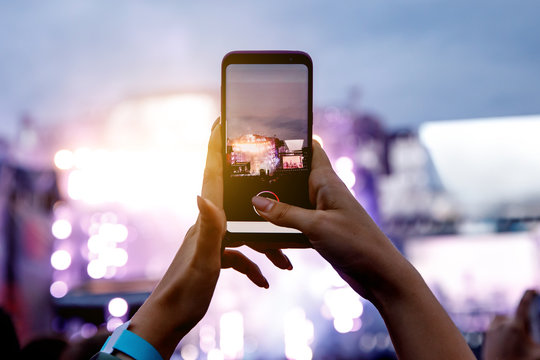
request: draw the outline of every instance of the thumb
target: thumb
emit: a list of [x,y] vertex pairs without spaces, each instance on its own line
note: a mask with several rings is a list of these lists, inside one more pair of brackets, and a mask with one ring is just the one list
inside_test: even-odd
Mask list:
[[287,204],[263,197],[257,196],[252,198],[252,204],[260,215],[265,219],[276,225],[285,227],[294,228],[305,234],[310,229],[313,222],[314,210],[310,210]]
[[218,208],[210,201],[198,196],[196,201],[200,211],[200,231],[199,238],[197,241],[197,255],[207,259],[210,257],[219,255],[221,250],[221,242],[225,233],[225,216],[222,210]]

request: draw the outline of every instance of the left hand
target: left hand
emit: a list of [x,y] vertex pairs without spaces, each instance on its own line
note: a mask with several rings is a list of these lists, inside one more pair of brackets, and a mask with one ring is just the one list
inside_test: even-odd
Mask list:
[[[222,250],[222,243],[226,230],[226,217],[222,208],[223,196],[221,141],[219,118],[212,129],[209,145],[201,197],[197,197],[197,202],[200,213],[196,222],[188,231],[182,244],[166,273],[150,296],[133,317],[129,329],[151,343],[166,360],[171,356],[178,343],[204,316],[210,303],[220,272],[220,268],[232,268],[244,274],[255,284],[268,289],[269,284],[257,265],[239,251],[227,249]],[[269,250],[264,253],[278,267],[284,269],[293,269],[289,259],[279,250]]]

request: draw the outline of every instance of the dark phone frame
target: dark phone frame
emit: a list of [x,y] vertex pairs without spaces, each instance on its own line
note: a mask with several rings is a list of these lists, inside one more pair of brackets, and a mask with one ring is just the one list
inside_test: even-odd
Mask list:
[[[313,66],[311,58],[307,53],[299,51],[233,51],[226,54],[222,60],[221,69],[221,122],[223,177],[224,195],[226,190],[226,176],[225,171],[227,163],[226,158],[226,71],[228,65],[235,64],[304,64],[308,69],[308,147],[312,152],[313,110]],[[263,249],[282,248],[300,248],[311,247],[308,239],[304,234],[286,233],[232,233],[228,231],[225,233],[224,246],[229,247],[234,247],[244,245],[248,245],[259,250]],[[308,170],[311,171],[311,158],[308,159]]]

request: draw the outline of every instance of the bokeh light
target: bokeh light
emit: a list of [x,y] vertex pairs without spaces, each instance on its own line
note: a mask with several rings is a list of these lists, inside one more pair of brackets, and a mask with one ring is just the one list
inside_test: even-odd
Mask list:
[[128,310],[128,304],[126,300],[122,298],[118,297],[110,300],[108,304],[108,310],[111,315],[115,317],[120,317],[125,316]]
[[97,259],[93,260],[91,260],[88,264],[87,268],[87,272],[90,277],[94,279],[99,279],[104,277],[107,271],[107,267],[101,260]]
[[107,322],[106,327],[109,332],[111,332],[113,331],[124,323],[125,322],[121,319],[116,317],[111,317]]
[[51,284],[50,289],[50,293],[53,297],[57,298],[61,298],[65,296],[67,294],[68,290],[68,285],[63,281],[56,281]]
[[65,239],[67,238],[71,235],[72,231],[72,226],[70,222],[68,220],[64,219],[58,219],[52,224],[51,231],[54,236],[58,239]]
[[199,351],[198,347],[192,344],[185,344],[187,345],[182,346],[180,352],[181,356],[183,360],[195,360],[197,359],[199,355]]
[[238,311],[231,311],[223,314],[220,319],[220,347],[224,355],[225,359],[237,359],[243,357],[244,341],[244,334],[243,315]]
[[66,149],[62,149],[62,150],[57,151],[54,157],[54,163],[57,168],[61,170],[66,170],[71,169],[74,165],[74,155],[71,151]]
[[71,264],[71,255],[65,250],[56,250],[51,256],[51,264],[55,269],[60,270],[66,270]]

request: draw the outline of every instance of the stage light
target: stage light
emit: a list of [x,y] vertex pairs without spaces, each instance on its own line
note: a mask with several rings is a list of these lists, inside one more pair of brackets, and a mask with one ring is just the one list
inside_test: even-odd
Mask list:
[[346,157],[341,157],[337,159],[334,165],[337,174],[349,189],[352,189],[356,182],[356,178],[353,172],[354,164],[350,158],[345,156]]
[[87,242],[87,246],[89,250],[93,253],[97,254],[101,252],[106,248],[107,244],[105,239],[99,235],[91,235]]
[[90,277],[94,279],[99,279],[104,277],[107,271],[107,268],[105,264],[101,261],[97,259],[90,261],[87,267],[87,272]]
[[200,347],[203,352],[208,353],[208,352],[216,347],[216,342],[215,337],[216,333],[214,327],[210,325],[202,325],[199,331],[199,345]]
[[66,283],[62,281],[56,281],[51,284],[50,288],[50,292],[52,296],[56,298],[60,298],[64,297],[67,293],[68,291],[68,287]]
[[180,354],[183,360],[194,360],[198,359],[199,354],[199,350],[198,349],[195,345],[191,344],[187,344],[181,347]]
[[294,308],[286,314],[284,322],[284,331],[285,353],[287,359],[304,360],[310,360],[312,357],[312,351],[309,345],[313,340],[314,333],[313,324],[310,320],[306,319],[305,313],[302,308]]
[[217,349],[213,349],[208,352],[207,360],[224,360],[224,356],[221,350]]
[[344,317],[340,318],[335,318],[333,322],[334,327],[337,332],[342,333],[347,333],[353,330],[354,326],[354,322],[352,318],[347,317]]
[[62,250],[56,250],[51,256],[51,265],[57,270],[64,270],[68,268],[71,264],[71,256],[68,251]]
[[110,300],[108,304],[108,310],[111,315],[115,317],[120,317],[125,316],[128,310],[128,304],[126,300],[122,298],[118,297]]
[[116,317],[112,317],[107,321],[107,325],[106,326],[108,331],[111,332],[113,331],[124,323],[125,322],[121,319]]
[[313,134],[312,139],[317,141],[321,146],[323,149],[324,147],[323,139],[318,135],[316,134]]
[[60,150],[55,154],[54,159],[54,163],[57,168],[61,170],[67,170],[71,169],[74,165],[74,155],[70,150],[62,149],[64,150]]
[[222,315],[220,319],[220,347],[224,355],[225,359],[237,359],[243,357],[244,340],[244,336],[243,315],[238,311],[231,311],[233,312],[228,312]]
[[116,242],[123,242],[127,239],[128,235],[128,231],[125,225],[119,224],[105,223],[100,226],[99,231],[99,235],[107,239],[112,240]]
[[81,326],[81,328],[80,333],[83,338],[88,339],[92,337],[96,334],[98,330],[97,326],[91,323],[86,323]]
[[55,221],[52,225],[51,230],[52,234],[58,239],[65,239],[69,237],[70,236],[72,232],[72,228],[71,224],[68,220],[62,219],[60,219]]

